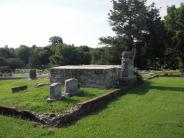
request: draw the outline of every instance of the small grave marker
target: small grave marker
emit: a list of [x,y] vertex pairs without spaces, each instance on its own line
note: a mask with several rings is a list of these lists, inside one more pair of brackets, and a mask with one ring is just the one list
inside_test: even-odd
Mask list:
[[22,91],[27,90],[28,87],[25,85],[24,86],[20,86],[12,88],[10,89],[12,89],[12,93],[16,93]]

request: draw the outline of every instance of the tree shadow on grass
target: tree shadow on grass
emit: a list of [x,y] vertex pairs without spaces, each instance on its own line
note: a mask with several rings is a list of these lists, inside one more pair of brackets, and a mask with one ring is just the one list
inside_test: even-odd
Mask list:
[[160,75],[160,77],[166,77],[170,78],[177,77],[181,77],[181,75],[167,75],[169,76],[165,75]]
[[115,102],[120,99],[123,95],[130,94],[134,94],[143,95],[147,93],[148,92],[153,89],[160,90],[164,92],[170,91],[177,92],[184,92],[184,87],[178,87],[164,86],[166,87],[162,86],[153,86],[154,82],[150,81],[145,81],[144,83],[140,85],[135,88],[133,88],[130,90],[123,92],[123,90],[121,96],[115,97],[101,105],[100,104],[100,108],[97,108],[95,111],[87,113],[81,116],[73,122],[68,124],[64,127],[68,127],[72,124],[76,124],[75,123],[82,118],[87,118],[87,117],[100,114],[101,112],[102,111],[108,107],[108,105],[114,102]]
[[80,95],[79,96],[79,97],[83,97],[92,98],[98,96],[96,94],[90,93],[82,90]]
[[125,93],[127,94],[136,94],[143,95],[147,93],[150,89],[152,83],[149,81],[145,81],[144,83],[135,88],[133,88],[130,90]]
[[179,87],[165,86],[153,86],[153,82],[149,81],[145,81],[144,83],[136,88],[133,89],[127,92],[127,94],[136,94],[143,95],[150,91],[151,90],[158,90],[162,92],[172,91],[173,92],[184,92],[184,87]]
[[154,89],[159,90],[162,92],[170,91],[177,92],[184,92],[184,87],[169,87],[155,86],[150,86],[150,89]]

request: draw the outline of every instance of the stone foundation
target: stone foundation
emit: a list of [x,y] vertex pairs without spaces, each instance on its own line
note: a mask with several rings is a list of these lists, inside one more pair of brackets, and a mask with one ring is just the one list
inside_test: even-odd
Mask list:
[[88,87],[105,88],[111,88],[115,87],[118,81],[121,77],[121,66],[117,65],[116,66],[110,65],[82,65],[80,66],[63,66],[52,68],[50,70],[50,83],[59,82],[63,84],[64,84],[65,80],[72,78],[74,78],[78,79],[80,85]]

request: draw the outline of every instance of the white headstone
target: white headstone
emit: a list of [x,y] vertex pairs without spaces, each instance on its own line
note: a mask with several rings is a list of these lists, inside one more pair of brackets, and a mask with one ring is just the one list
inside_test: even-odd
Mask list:
[[74,78],[70,78],[72,79],[65,80],[65,85],[64,89],[66,89],[64,91],[65,95],[70,95],[71,96],[75,95],[79,95],[80,93],[79,87],[78,80]]

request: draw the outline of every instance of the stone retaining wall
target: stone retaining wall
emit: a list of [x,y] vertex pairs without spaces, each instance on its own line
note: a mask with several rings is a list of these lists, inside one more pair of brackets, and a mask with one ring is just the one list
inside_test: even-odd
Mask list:
[[13,107],[3,106],[5,105],[0,105],[0,114],[2,115],[6,115],[19,117],[25,119],[32,120],[33,121],[40,122],[39,118],[37,118],[36,113],[26,110],[20,110]]

